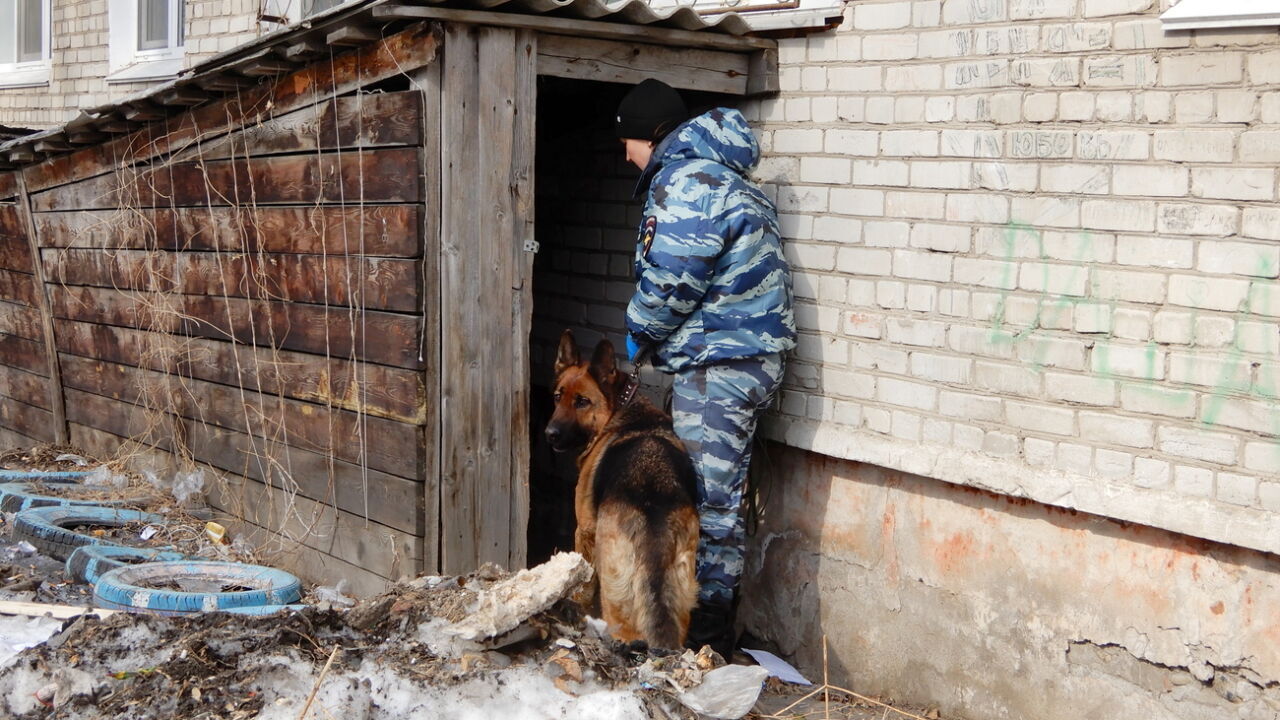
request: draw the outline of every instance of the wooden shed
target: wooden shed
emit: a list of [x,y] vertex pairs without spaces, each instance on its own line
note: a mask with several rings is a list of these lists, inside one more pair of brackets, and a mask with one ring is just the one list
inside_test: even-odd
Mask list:
[[636,1],[607,5],[597,0],[523,0],[428,4],[372,0],[347,4],[201,64],[144,94],[84,113],[65,126],[0,145],[0,446],[65,440],[102,456],[126,454],[218,471],[209,495],[215,507],[240,520],[234,530],[281,554],[278,561],[316,580],[348,579],[360,592],[407,573],[468,571],[484,561],[523,566],[529,515],[531,267],[539,245],[534,221],[539,77],[574,83],[629,83],[655,76],[681,88],[739,96],[774,90],[776,61],[773,41],[742,36],[746,25],[731,15],[712,25],[688,9],[664,16]]

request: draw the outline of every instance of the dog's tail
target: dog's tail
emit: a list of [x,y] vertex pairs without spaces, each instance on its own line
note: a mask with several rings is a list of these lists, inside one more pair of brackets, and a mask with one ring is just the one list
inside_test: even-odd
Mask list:
[[698,519],[696,511],[691,508],[679,508],[671,513],[655,530],[660,536],[649,542],[647,556],[641,564],[643,569],[635,576],[634,596],[638,601],[638,630],[650,645],[661,648],[677,649],[682,647],[687,633],[691,611],[697,600],[697,583],[695,571],[698,534]]

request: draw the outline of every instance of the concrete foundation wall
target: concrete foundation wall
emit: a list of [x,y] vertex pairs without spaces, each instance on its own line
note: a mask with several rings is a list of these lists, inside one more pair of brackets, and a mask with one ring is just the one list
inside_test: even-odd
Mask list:
[[762,521],[752,540],[740,618],[753,633],[774,642],[813,678],[821,673],[822,632],[828,633],[832,680],[858,692],[938,705],[946,718],[1053,720],[1195,720],[1276,718],[1280,706],[1280,559],[1264,554],[771,444],[759,467],[769,479]]

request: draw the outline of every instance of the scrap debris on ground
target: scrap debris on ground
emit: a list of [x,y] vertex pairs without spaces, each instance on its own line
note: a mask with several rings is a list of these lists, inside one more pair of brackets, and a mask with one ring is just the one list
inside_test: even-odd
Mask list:
[[[213,612],[174,617],[118,612],[106,616],[82,615],[63,619],[0,614],[0,716],[19,720],[120,718],[180,720],[303,719],[373,720],[438,715],[454,718],[617,718],[775,717],[881,719],[885,706],[836,689],[805,699],[811,689],[767,679],[763,667],[728,665],[712,651],[674,653],[617,643],[571,599],[591,578],[591,568],[580,555],[564,552],[537,567],[510,574],[493,565],[457,578],[426,576],[394,585],[382,595],[355,601],[330,588],[311,588],[306,608],[259,617]],[[0,526],[0,600],[92,606],[92,588],[66,581],[62,564],[9,537],[11,517]],[[161,538],[189,553],[228,559],[228,546],[210,542],[199,514],[177,508],[170,499]],[[0,454],[0,468],[53,470],[88,469],[57,457],[77,454],[74,448],[45,448]],[[132,540],[145,528],[116,528],[116,540]],[[895,710],[891,716],[922,716]],[[117,492],[137,491],[136,483]]]

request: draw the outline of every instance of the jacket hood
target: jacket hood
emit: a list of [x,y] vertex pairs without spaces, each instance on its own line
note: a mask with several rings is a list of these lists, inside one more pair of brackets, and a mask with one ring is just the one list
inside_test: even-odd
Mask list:
[[677,161],[700,159],[719,163],[744,176],[756,166],[760,158],[759,145],[745,118],[740,111],[730,108],[716,108],[691,119],[677,127],[655,148],[651,159],[637,186],[637,196],[646,191],[654,176],[664,167]]

